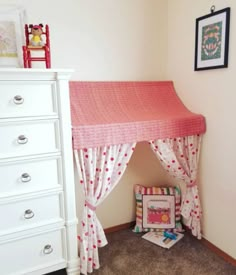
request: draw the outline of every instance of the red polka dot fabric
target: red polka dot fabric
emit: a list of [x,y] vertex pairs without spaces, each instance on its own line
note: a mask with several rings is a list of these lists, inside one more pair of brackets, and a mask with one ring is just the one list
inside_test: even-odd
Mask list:
[[169,175],[177,179],[181,180],[185,183],[187,187],[186,192],[183,197],[182,205],[181,210],[181,214],[183,218],[184,223],[192,230],[193,235],[200,239],[201,237],[201,231],[200,218],[202,214],[197,183],[198,162],[200,149],[201,139],[201,135],[195,135],[193,136],[161,139],[159,140],[151,140],[150,145],[153,151],[157,157],[160,161],[162,165]]
[[127,166],[135,147],[136,143],[124,144],[109,146],[104,146],[96,148],[87,148],[74,151],[75,161],[76,159],[76,165],[79,176],[79,181],[83,188],[85,199],[83,214],[81,222],[81,231],[79,236],[81,268],[81,273],[85,274],[90,273],[95,269],[99,269],[98,247],[102,247],[107,244],[107,241],[102,227],[95,213],[96,208],[110,193],[120,180]]

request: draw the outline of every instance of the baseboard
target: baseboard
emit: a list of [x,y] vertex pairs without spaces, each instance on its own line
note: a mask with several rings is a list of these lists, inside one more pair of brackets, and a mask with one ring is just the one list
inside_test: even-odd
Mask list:
[[110,233],[115,232],[122,230],[127,229],[134,227],[135,223],[135,221],[131,221],[133,222],[127,222],[129,223],[122,224],[108,228],[104,229],[105,234],[106,233]]
[[[236,259],[235,259],[220,249],[204,238],[203,237],[200,241],[202,242],[202,244],[209,248],[209,249],[222,258],[227,262],[228,262],[234,266],[236,266]],[[127,222],[129,223],[122,224],[112,227],[104,229],[104,232],[107,233],[111,233],[126,229],[133,228],[135,225],[135,221],[131,221],[133,222]],[[188,228],[187,231],[189,231]]]
[[234,266],[236,266],[236,259],[235,259],[220,249],[204,238],[203,237],[200,241],[207,247],[216,254],[222,258],[227,262],[228,262]]

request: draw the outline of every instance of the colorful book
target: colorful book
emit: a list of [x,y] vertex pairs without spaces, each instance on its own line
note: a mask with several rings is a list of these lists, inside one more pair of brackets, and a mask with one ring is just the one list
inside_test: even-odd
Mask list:
[[178,233],[174,233],[174,234],[176,238],[170,238],[163,235],[163,233],[159,232],[148,232],[142,236],[142,238],[151,242],[164,248],[170,249],[168,248],[170,248],[180,240],[184,237],[184,234]]

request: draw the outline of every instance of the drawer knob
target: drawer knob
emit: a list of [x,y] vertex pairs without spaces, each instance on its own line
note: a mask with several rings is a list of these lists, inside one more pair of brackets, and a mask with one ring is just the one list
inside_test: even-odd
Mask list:
[[31,180],[31,176],[27,173],[23,173],[21,176],[21,181],[24,182],[30,182]]
[[22,135],[21,135],[19,136],[18,136],[17,140],[18,144],[26,144],[28,142],[28,138],[26,136]]
[[16,105],[18,105],[23,104],[24,100],[25,99],[20,96],[20,95],[16,95],[13,100]]
[[26,211],[25,209],[24,216],[25,219],[30,219],[34,217],[34,213],[31,209],[27,209]]
[[53,249],[51,245],[48,244],[44,246],[43,253],[46,254],[51,254],[53,251]]

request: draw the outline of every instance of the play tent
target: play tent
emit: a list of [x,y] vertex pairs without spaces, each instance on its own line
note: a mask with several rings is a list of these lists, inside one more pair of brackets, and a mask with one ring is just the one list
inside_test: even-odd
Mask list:
[[99,267],[98,247],[106,245],[107,241],[102,227],[96,215],[96,208],[109,194],[120,180],[135,148],[136,143],[142,141],[148,141],[152,150],[166,171],[172,176],[182,180],[186,185],[186,192],[183,197],[181,213],[186,224],[197,238],[201,238],[200,218],[202,213],[200,203],[197,184],[197,175],[198,161],[202,134],[206,131],[205,118],[201,115],[190,112],[184,105],[177,95],[172,81],[122,82],[97,82],[71,81],[70,88],[73,144],[74,154],[80,182],[83,188],[85,199],[83,214],[81,222],[81,231],[79,236],[80,248],[81,273],[86,274]]

